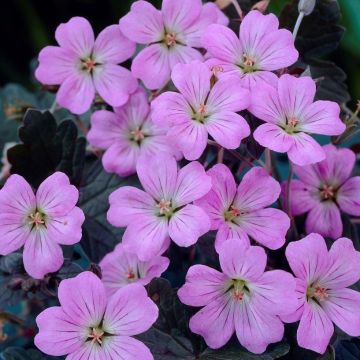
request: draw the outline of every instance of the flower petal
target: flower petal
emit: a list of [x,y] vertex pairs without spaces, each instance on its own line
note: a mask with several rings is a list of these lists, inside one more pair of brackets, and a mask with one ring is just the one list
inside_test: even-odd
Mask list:
[[155,201],[145,192],[132,186],[123,186],[110,194],[109,199],[110,207],[107,214],[107,220],[113,225],[119,227],[127,226],[130,223],[135,220],[140,216],[144,215],[152,215],[155,211]]
[[130,284],[120,289],[109,299],[104,316],[103,322],[103,326],[106,331],[112,334],[119,335],[133,336],[144,332],[150,328],[156,320],[158,316],[158,309],[154,302],[148,297],[145,288],[139,284]]
[[180,210],[175,213],[171,218],[169,222],[169,236],[177,245],[187,247],[196,243],[199,237],[203,235],[210,230],[210,220],[209,218],[202,208],[191,204],[188,204]]
[[132,4],[131,9],[125,16],[120,19],[120,27],[123,34],[131,40],[141,44],[155,43],[161,41],[164,36],[164,26],[161,11],[157,10],[153,5],[145,1],[137,1]]
[[94,83],[96,90],[99,94],[109,105],[113,106],[120,106],[125,104],[129,100],[129,95],[135,91],[138,85],[137,81],[132,75],[130,71],[123,67],[111,63],[107,63],[100,66],[96,67],[94,74]]
[[59,25],[56,30],[55,37],[60,46],[76,54],[81,58],[90,56],[92,52],[94,44],[94,34],[91,26],[89,22],[85,18],[81,17],[73,17],[67,22]]
[[250,128],[248,124],[245,119],[241,116],[234,112],[228,111],[221,111],[213,114],[208,118],[205,124],[206,129],[216,142],[220,145],[227,149],[235,149],[240,146],[240,142],[245,138],[250,135]]
[[176,65],[180,63],[183,64],[189,63],[193,61],[198,61],[202,62],[203,61],[203,57],[200,51],[189,46],[178,45],[173,47],[172,47],[168,50],[169,56],[169,63],[170,69],[173,69]]
[[118,64],[128,59],[132,56],[135,51],[136,44],[123,35],[119,25],[111,25],[102,30],[96,39],[93,52],[94,52],[95,60],[99,63],[107,63]]
[[32,277],[36,279],[42,279],[46,274],[54,272],[60,269],[64,261],[62,250],[59,244],[58,244],[51,238],[49,238],[47,231],[42,229],[33,229],[26,240],[24,247],[23,256],[24,266],[27,273]]
[[[312,189],[307,185],[300,181],[293,178],[291,182],[290,195],[290,202],[291,214],[295,216],[308,212],[314,208],[318,203],[311,193]],[[283,187],[284,189],[284,201],[286,202],[287,181],[285,182]]]
[[333,239],[337,239],[342,235],[343,227],[340,213],[339,209],[335,203],[331,201],[324,201],[318,203],[312,208],[308,214],[306,221],[305,227],[308,234],[314,232],[318,233],[325,237],[329,237]]
[[220,250],[224,243],[228,241],[229,240],[235,239],[241,243],[247,246],[251,245],[250,244],[250,240],[247,234],[241,227],[234,223],[230,222],[224,222],[224,221],[219,225],[215,240],[215,250],[219,253]]
[[[351,178],[344,183],[339,189],[337,193],[337,201],[341,210],[351,215],[360,216],[360,177],[356,176]],[[339,165],[341,166],[341,162]]]
[[204,265],[195,265],[190,267],[187,273],[185,283],[178,291],[178,295],[182,303],[192,306],[204,306],[210,303],[214,300],[221,294],[224,292],[224,285],[228,279],[226,275],[216,270]]

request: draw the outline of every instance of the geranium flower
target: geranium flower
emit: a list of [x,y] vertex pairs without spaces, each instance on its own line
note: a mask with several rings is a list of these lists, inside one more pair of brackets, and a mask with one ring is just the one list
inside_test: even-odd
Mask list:
[[298,241],[291,242],[286,249],[286,256],[291,268],[296,276],[299,305],[297,310],[289,316],[283,316],[284,320],[291,322],[300,320],[297,336],[298,344],[302,347],[321,353],[325,352],[334,330],[333,322],[346,333],[352,336],[360,336],[360,292],[346,288],[357,282],[360,278],[360,253],[355,251],[352,241],[346,238],[341,238],[334,242],[330,250],[328,251],[324,239],[318,234],[313,233]]
[[278,77],[272,71],[284,68],[294,63],[298,58],[298,53],[294,45],[294,40],[291,32],[285,29],[278,29],[279,25],[278,18],[273,14],[264,15],[256,9],[248,13],[243,20],[240,26],[239,39],[232,30],[222,25],[214,24],[208,27],[202,39],[203,46],[208,52],[209,59],[207,63],[212,67],[216,67],[221,70],[218,73],[219,76],[236,76],[240,81],[240,85],[249,88],[262,81],[275,85]]
[[279,249],[285,242],[285,237],[290,225],[289,217],[282,211],[278,209],[268,207],[276,201],[280,195],[281,189],[280,184],[275,180],[261,167],[255,167],[248,171],[244,176],[238,187],[231,172],[228,167],[222,164],[217,164],[206,172],[212,178],[212,190],[194,203],[201,207],[209,216],[211,220],[211,230],[218,230],[215,242],[216,250],[221,244],[229,239],[237,239],[249,244],[249,236],[261,244],[271,249]]
[[87,136],[89,143],[94,146],[106,150],[102,160],[103,165],[106,171],[115,173],[121,176],[127,176],[136,172],[136,164],[140,156],[144,154],[155,155],[162,152],[165,152],[176,155],[177,159],[181,157],[179,151],[176,151],[166,136],[167,129],[158,126],[153,123],[150,117],[150,107],[145,93],[143,89],[139,88],[136,92],[130,95],[130,99],[124,106],[115,108],[113,112],[106,110],[96,111],[91,117],[91,128]]
[[210,81],[213,72],[204,64],[197,61],[190,64],[179,64],[174,67],[172,74],[172,80],[180,93],[166,92],[157,97],[152,103],[152,119],[157,123],[169,126],[168,134],[170,141],[182,151],[186,159],[191,160],[198,159],[206,148],[209,133],[218,144],[225,148],[232,149],[239,147],[241,140],[250,134],[250,129],[245,119],[236,113],[248,107],[249,103],[249,91],[240,87],[238,81],[235,77],[217,81],[212,88]]
[[178,171],[175,157],[164,154],[154,157],[143,157],[139,159],[137,166],[137,172],[141,183],[145,191],[129,186],[123,186],[109,196],[110,206],[107,216],[108,220],[112,225],[120,227],[127,227],[123,236],[122,242],[130,251],[135,252],[141,261],[147,261],[166,250],[168,245],[169,237],[179,246],[189,246],[194,244],[200,236],[206,233],[210,227],[210,221],[207,215],[201,208],[190,203],[206,194],[211,189],[211,178],[206,174],[202,165],[197,162],[192,162]]
[[205,30],[210,24],[223,21],[219,16],[219,10],[212,6],[203,6],[201,0],[163,0],[161,11],[157,9],[147,1],[137,1],[132,5],[129,13],[120,19],[120,26],[123,33],[131,40],[137,43],[147,45],[134,59],[132,65],[132,72],[135,77],[142,80],[147,88],[152,89],[158,89],[164,86],[170,79],[171,71],[176,64],[181,63],[187,63],[193,60],[202,60],[203,58],[200,52],[194,48],[202,48],[201,37]]
[[251,103],[249,110],[256,116],[266,122],[255,130],[254,135],[255,140],[263,146],[277,152],[283,153],[287,152],[290,160],[295,164],[302,166],[325,160],[325,153],[322,147],[308,134],[339,135],[345,130],[345,125],[339,117],[340,113],[340,108],[337,103],[330,101],[317,101],[313,102],[316,90],[315,82],[309,77],[297,78],[287,74],[280,77],[276,89],[264,83],[254,87],[251,97]]
[[162,256],[154,256],[148,261],[141,261],[136,254],[129,251],[120,242],[112,252],[107,254],[102,260],[99,265],[100,265],[102,272],[102,280],[106,288],[108,294],[112,295],[120,288],[132,283],[138,283],[142,285],[147,285],[153,278],[158,277],[166,270],[169,265],[169,259]]
[[284,325],[278,315],[292,313],[297,305],[295,289],[295,280],[291,274],[281,270],[265,271],[267,259],[263,248],[255,246],[250,246],[235,239],[230,239],[220,247],[219,254],[222,272],[203,265],[196,265],[191,267],[187,274],[185,283],[178,291],[179,298],[184,303],[191,306],[205,306],[191,318],[189,324],[191,331],[204,337],[206,344],[212,348],[219,348],[226,344],[235,331],[241,345],[253,353],[262,353],[270,343],[279,342],[284,336]]
[[45,180],[39,187],[35,196],[31,187],[24,178],[18,175],[11,175],[0,192],[0,255],[6,255],[15,251],[24,246],[23,257],[25,271],[34,278],[41,279],[47,274],[59,270],[64,262],[61,245],[72,245],[80,241],[82,234],[81,227],[85,219],[82,209],[75,206],[78,200],[79,194],[78,190],[70,183],[68,178],[64,173],[56,172]]
[[[355,155],[351,150],[343,148],[338,150],[334,145],[329,144],[322,147],[326,155],[326,159],[316,164],[305,166],[294,166],[294,171],[300,180],[295,179],[291,181],[290,190],[291,191],[290,202],[291,212],[295,216],[308,212],[305,228],[307,233],[316,232],[323,236],[335,239],[339,238],[342,234],[343,228],[341,217],[341,211],[356,216],[360,216],[360,177],[351,177],[351,173],[356,161]],[[284,190],[287,186],[285,181]]]
[[59,105],[68,109],[75,114],[85,113],[90,107],[97,92],[110,106],[120,106],[127,102],[130,93],[136,91],[137,83],[129,70],[117,65],[131,57],[135,50],[135,44],[122,35],[119,25],[113,25],[106,28],[100,33],[95,41],[93,31],[88,21],[81,17],[73,17],[68,22],[59,25],[56,31],[55,36],[59,46],[47,46],[39,53],[39,65],[35,73],[36,78],[42,83],[48,85],[60,85],[56,98]]
[[138,284],[131,284],[117,291],[112,297],[108,298],[101,280],[94,274],[90,272],[83,272],[74,278],[61,281],[58,291],[60,306],[50,307],[40,313],[36,319],[39,331],[34,340],[36,346],[43,352],[49,355],[56,356],[67,355],[68,360],[100,359],[113,360],[125,359],[130,360],[154,360],[148,348],[140,341],[132,337],[149,329],[158,317],[158,308],[148,297],[145,288]]

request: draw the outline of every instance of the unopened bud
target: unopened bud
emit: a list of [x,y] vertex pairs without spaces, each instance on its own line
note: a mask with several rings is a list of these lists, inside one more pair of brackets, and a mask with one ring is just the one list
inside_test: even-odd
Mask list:
[[313,12],[316,2],[316,0],[299,0],[298,6],[298,10],[300,14],[302,12],[305,16],[309,15]]
[[264,14],[269,6],[270,0],[261,0],[252,6],[251,10],[257,10]]

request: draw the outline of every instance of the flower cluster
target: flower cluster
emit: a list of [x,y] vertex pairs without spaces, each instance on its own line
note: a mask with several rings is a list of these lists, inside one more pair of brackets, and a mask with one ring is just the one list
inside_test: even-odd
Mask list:
[[[58,85],[56,103],[77,116],[89,111],[90,125],[84,132],[90,145],[88,151],[100,157],[104,169],[117,178],[136,174],[142,188],[132,181],[108,193],[107,226],[124,229],[117,245],[100,260],[98,274],[87,271],[61,282],[58,289],[59,306],[49,307],[38,315],[35,344],[44,353],[73,360],[153,359],[150,349],[133,337],[150,329],[158,318],[158,309],[145,290],[151,281],[167,271],[171,258],[169,248],[190,248],[194,253],[199,239],[216,231],[213,245],[221,271],[204,264],[193,265],[195,256],[190,256],[185,282],[176,293],[183,304],[201,308],[189,321],[191,333],[200,335],[211,349],[217,349],[225,345],[235,333],[239,343],[249,351],[258,354],[263,353],[269,345],[283,340],[286,323],[299,321],[297,340],[300,347],[324,353],[334,331],[334,324],[351,336],[360,336],[360,293],[348,288],[360,279],[360,255],[349,238],[344,238],[342,214],[360,216],[360,177],[351,177],[356,155],[350,150],[330,144],[323,146],[310,134],[336,136],[345,132],[346,124],[340,119],[340,106],[332,101],[316,100],[316,83],[310,76],[297,76],[291,67],[298,59],[292,32],[280,28],[276,15],[252,10],[242,19],[238,35],[228,27],[229,20],[215,3],[204,3],[200,0],[163,0],[160,11],[147,1],[138,0],[118,23],[104,29],[96,38],[88,21],[78,16],[57,27],[55,36],[59,46],[47,46],[40,52],[35,76],[43,85]],[[0,255],[6,255],[23,248],[24,267],[29,276],[40,280],[60,270],[64,260],[61,245],[82,245],[82,226],[85,220],[84,212],[77,206],[79,191],[61,171],[49,175],[36,190],[20,175],[11,174],[0,192]],[[276,171],[276,153],[286,153],[290,164],[288,181],[282,183]],[[250,142],[265,149],[265,162],[253,155],[240,164],[236,161],[244,158],[242,150]],[[297,215],[306,214],[305,231],[298,232]],[[323,236],[334,240],[329,251]],[[132,64],[119,65],[130,59]],[[298,179],[292,179],[292,168]]]

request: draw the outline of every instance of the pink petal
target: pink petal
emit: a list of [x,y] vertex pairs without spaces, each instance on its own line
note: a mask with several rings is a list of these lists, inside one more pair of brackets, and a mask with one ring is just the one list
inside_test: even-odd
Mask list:
[[137,1],[132,4],[130,12],[120,19],[120,27],[123,34],[131,40],[143,44],[155,43],[162,40],[164,36],[164,26],[161,12],[154,7],[153,5],[146,1]]
[[203,4],[203,9],[208,8],[208,9],[212,8],[215,13],[216,11],[217,16],[216,23],[221,25],[228,26],[228,25],[230,21],[229,19],[221,9],[215,4],[211,2],[210,2]]
[[85,271],[73,278],[64,280],[60,284],[58,291],[58,297],[63,310],[68,317],[77,325],[88,328],[94,326],[98,326],[102,321],[104,314],[107,300],[104,286],[99,278],[94,273],[87,271]]
[[260,354],[264,352],[269,344],[278,342],[284,337],[284,325],[277,316],[270,315],[266,312],[254,301],[247,302],[243,301],[236,307],[234,318],[237,337],[241,345],[251,352],[256,354]]
[[267,260],[266,254],[263,248],[258,246],[249,246],[235,239],[229,239],[218,249],[221,268],[226,275],[230,278],[241,279],[246,279],[252,282],[258,280],[264,272]]
[[192,162],[180,169],[178,173],[175,191],[173,199],[178,207],[185,205],[191,202],[200,198],[209,192],[212,186],[212,182],[210,176],[206,174],[203,165],[198,162]]
[[169,222],[169,236],[176,244],[180,246],[187,247],[192,245],[196,243],[199,237],[203,235],[210,230],[210,222],[209,218],[202,208],[194,205],[188,204],[180,210],[175,213],[171,218]]
[[59,244],[56,243],[54,239],[50,238],[46,229],[38,229],[34,228],[31,232],[24,245],[23,258],[25,270],[30,276],[36,279],[42,279],[46,274],[54,272],[60,269],[64,261],[62,250]]
[[261,145],[270,149],[274,151],[283,153],[289,151],[294,144],[294,137],[285,132],[283,129],[278,126],[271,123],[261,124],[254,132],[253,135],[256,141]]
[[95,96],[95,89],[92,78],[90,74],[86,74],[82,72],[83,73],[73,73],[71,77],[66,78],[59,88],[56,99],[59,105],[69,110],[75,114],[80,114],[84,113],[89,110],[90,107]]
[[62,356],[76,351],[80,349],[86,332],[86,330],[74,322],[75,319],[68,316],[61,307],[50,307],[41,312],[36,318],[36,322],[40,332],[35,336],[34,341],[36,347],[46,354],[54,356]]
[[295,164],[293,164],[294,173],[298,176],[302,183],[304,183],[309,189],[313,189],[320,188],[322,184],[323,180],[323,173],[321,164],[323,164],[326,160],[322,161],[322,162],[310,165],[303,166],[299,166]]
[[210,303],[223,293],[225,284],[228,279],[226,275],[216,270],[204,265],[195,265],[190,267],[187,273],[185,283],[178,291],[178,295],[182,303],[192,306],[204,306]]
[[239,86],[237,77],[229,77],[218,80],[212,88],[207,101],[207,108],[209,108],[209,112],[216,111],[214,112],[226,111],[237,112],[245,109],[249,106],[250,102],[250,92],[246,89]]
[[123,62],[131,57],[135,51],[135,43],[126,38],[121,31],[119,25],[111,25],[102,30],[96,39],[93,52],[94,52],[95,60],[99,63],[107,63],[118,64]]
[[183,118],[177,123],[172,125],[171,129],[169,130],[168,135],[169,142],[174,144],[179,150],[183,152],[185,158],[190,161],[198,159],[202,154],[207,146],[208,134],[204,125],[198,122],[192,120],[188,118]]
[[108,63],[103,65],[96,67],[94,73],[94,83],[96,90],[99,94],[109,105],[114,106],[120,106],[126,103],[129,99],[129,95],[135,91],[138,85],[136,79],[132,75],[130,71],[125,68],[111,63]]
[[122,177],[125,177],[130,175],[136,173],[136,166],[138,159],[140,155],[140,148],[136,144],[132,144],[128,142],[117,140],[119,141],[108,148],[102,158],[102,162],[105,170],[111,173],[115,173]]
[[145,214],[150,215],[154,213],[156,202],[145,192],[134,187],[127,186],[123,186],[110,194],[109,199],[110,207],[107,214],[107,219],[113,226],[121,227],[129,225],[132,221]]
[[244,176],[238,188],[234,201],[234,206],[243,211],[258,210],[271,205],[277,200],[280,194],[281,190],[280,184],[272,177],[267,172],[264,168],[260,167],[251,168]]
[[153,90],[159,89],[163,87],[170,79],[170,74],[171,72],[169,64],[169,53],[166,48],[159,44],[153,44],[140,51],[138,55],[133,59],[131,70],[133,75],[137,78],[142,80],[147,88]]
[[251,73],[247,73],[242,75],[241,80],[241,86],[250,90],[252,90],[256,85],[257,89],[264,84],[266,84],[275,88],[277,87],[278,80],[278,76],[272,72],[268,71],[263,71],[259,70]]
[[138,176],[142,185],[146,192],[150,194],[155,199],[158,201],[165,200],[171,200],[175,191],[177,179],[177,163],[174,157],[167,154],[161,154],[161,156],[153,157],[141,157],[138,162],[137,169]]
[[56,172],[41,183],[37,191],[36,198],[37,208],[44,212],[47,215],[55,218],[66,216],[75,206],[79,197],[79,192],[75,186],[71,185],[68,176],[61,172]]
[[[112,336],[109,341],[104,342],[103,347],[109,357],[96,359],[93,360],[106,360],[110,359],[129,360],[139,360],[137,359],[146,360],[154,360],[153,356],[147,346],[140,341],[134,338],[127,336]],[[85,358],[80,358],[74,359],[66,359],[69,360],[81,360]],[[88,358],[92,360],[94,358],[90,357]],[[121,356],[121,358],[118,357]]]
[[236,113],[229,111],[221,111],[213,114],[206,120],[205,126],[207,130],[214,140],[220,145],[227,149],[235,149],[240,146],[241,141],[245,138],[250,135],[250,128],[245,119],[241,116]]
[[316,90],[316,86],[314,81],[309,77],[303,77],[297,78],[290,75],[286,74],[281,76],[278,83],[278,94],[281,107],[284,111],[287,117],[294,117],[298,118],[302,126],[303,123],[303,118],[304,114],[309,107],[312,103],[315,95]]
[[298,165],[303,166],[315,163],[321,161],[325,159],[325,153],[323,149],[312,137],[305,133],[300,132],[298,133],[292,134],[293,140],[293,144],[289,150],[288,153],[289,160]]
[[[355,216],[360,216],[360,177],[356,176],[351,178],[344,183],[339,189],[337,193],[337,202],[339,206],[342,211]],[[341,166],[341,162],[339,165]]]
[[216,24],[213,24],[208,27],[204,34],[202,38],[202,43],[204,48],[209,52],[210,56],[229,63],[233,64],[237,63],[238,59],[242,57],[243,53],[243,50],[241,45],[239,39],[233,31],[225,26]]
[[215,240],[215,250],[219,253],[220,250],[224,243],[225,243],[229,240],[235,239],[245,246],[249,246],[250,244],[250,240],[246,232],[238,225],[234,223],[230,222],[226,222],[222,221],[223,222],[219,225]]
[[226,296],[222,296],[216,298],[197,313],[190,319],[189,326],[191,331],[202,336],[208,346],[214,349],[220,348],[228,342],[235,331],[234,316],[235,307],[232,302]]
[[296,288],[296,283],[295,279],[291,274],[281,270],[266,271],[256,282],[251,284],[251,289],[254,293],[254,298],[256,297],[257,304],[260,308],[267,309],[267,313],[275,315],[291,314],[297,309],[298,301],[295,290]]
[[136,284],[130,284],[120,289],[109,299],[104,316],[103,322],[103,326],[110,334],[131,336],[139,334],[149,329],[156,320],[158,316],[158,309],[154,302],[148,297],[145,289],[142,285]]
[[208,67],[203,63],[197,62],[193,62],[190,64],[177,64],[173,69],[171,77],[174,84],[190,105],[197,111],[200,106],[204,104],[210,90],[210,83],[211,73]]
[[322,279],[322,284],[327,287],[333,289],[341,289],[355,284],[360,278],[360,271],[359,267],[360,259],[360,253],[355,250],[353,243],[350,239],[344,238],[340,238],[333,243],[329,252],[329,268],[327,274]]
[[165,27],[175,32],[179,32],[181,33],[191,26],[193,22],[197,21],[200,15],[202,9],[202,5],[201,0],[184,0],[180,2],[176,0],[163,0],[162,5],[162,10],[164,22]]
[[138,217],[138,219],[131,222],[124,233],[122,241],[128,250],[136,253],[141,261],[148,261],[153,257],[161,254],[164,250],[164,245],[167,241],[168,237],[168,222],[163,218],[154,215],[152,216],[144,216]]
[[78,207],[74,207],[67,215],[55,218],[57,219],[53,219],[47,224],[48,234],[49,238],[55,241],[59,244],[66,245],[72,245],[79,242],[82,236],[82,225],[85,221],[85,217],[83,211]]
[[309,303],[305,302],[304,308],[304,312],[301,318],[299,326],[297,333],[297,339],[299,346],[308,349],[315,351],[322,354],[325,352],[328,345],[331,337],[333,333],[334,329],[333,325],[329,317],[320,306],[313,301]]
[[249,212],[240,216],[238,220],[235,220],[244,231],[256,241],[265,246],[273,250],[281,248],[284,244],[287,231],[290,227],[290,220],[286,213],[278,209],[271,208],[267,208]]
[[173,69],[176,65],[180,63],[183,64],[189,63],[193,61],[198,61],[202,62],[203,61],[203,57],[201,53],[196,49],[193,48],[189,46],[178,45],[169,49],[169,63],[170,69]]
[[76,351],[68,355],[67,354],[66,360],[82,360],[84,359],[89,360],[87,359],[96,360],[102,360],[103,358],[103,352],[102,347],[97,346],[97,343],[90,341],[85,342],[83,341],[82,347]]
[[78,60],[75,54],[70,51],[63,48],[58,47],[54,46],[47,46],[40,51],[38,60],[39,64],[35,72],[35,76],[37,80],[44,84],[50,85],[54,85],[61,84],[65,79],[73,74],[76,70],[76,65]]
[[330,101],[316,101],[305,109],[303,114],[299,128],[300,130],[305,132],[318,134],[329,135],[339,135],[343,133],[346,127],[340,118],[340,108],[338,104],[334,102]]
[[320,202],[315,206],[311,210],[308,214],[306,221],[305,227],[308,234],[314,232],[318,233],[325,237],[329,237],[333,239],[337,239],[342,235],[343,227],[340,213],[339,209],[335,203],[331,201],[323,201],[325,202]]
[[61,47],[71,51],[76,54],[81,58],[90,56],[92,52],[94,44],[94,34],[91,26],[89,22],[85,18],[79,17],[72,17],[68,22],[60,24],[56,30],[55,36],[57,41]]
[[[290,196],[290,206],[292,215],[296,216],[308,212],[314,208],[318,204],[318,200],[312,195],[313,188],[311,188],[307,185],[298,180],[294,179],[291,181]],[[286,199],[287,183],[284,183],[284,199]]]
[[329,266],[328,253],[325,241],[319,234],[313,233],[298,241],[294,241],[289,243],[286,249],[286,257],[293,272],[294,272],[295,276],[306,281],[307,283],[311,283],[316,280],[323,277],[327,273]]
[[360,336],[360,292],[350,289],[338,289],[336,290],[328,290],[329,299],[322,304],[322,305],[325,312],[336,325],[347,334],[351,336]]
[[248,110],[257,117],[263,120],[272,124],[285,124],[286,116],[285,112],[280,101],[278,92],[275,88],[264,82],[260,82],[252,88],[250,105]]

